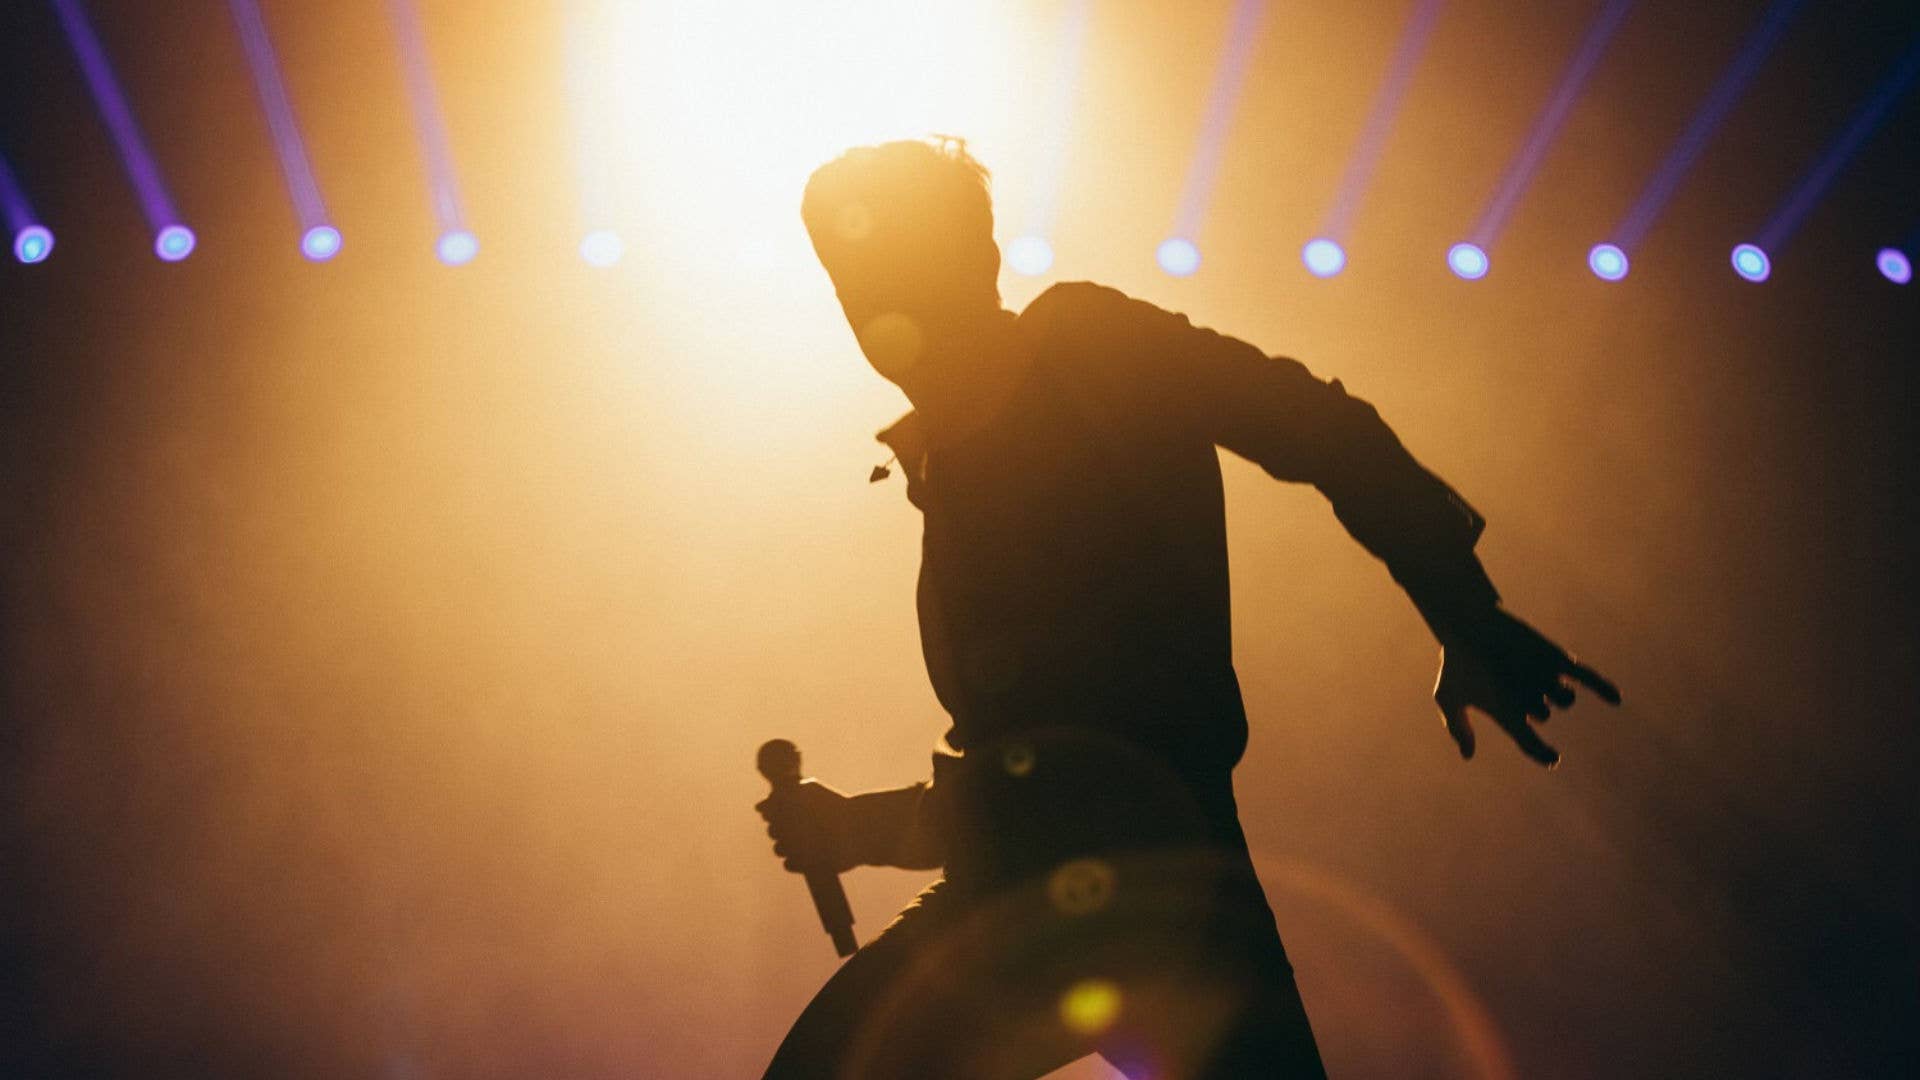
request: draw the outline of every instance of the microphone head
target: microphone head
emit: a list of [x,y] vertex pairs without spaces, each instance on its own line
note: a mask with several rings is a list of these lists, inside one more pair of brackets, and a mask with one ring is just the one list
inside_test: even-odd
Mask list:
[[756,756],[756,766],[761,775],[771,783],[797,782],[800,778],[800,752],[795,744],[785,739],[773,739],[764,743],[759,749]]

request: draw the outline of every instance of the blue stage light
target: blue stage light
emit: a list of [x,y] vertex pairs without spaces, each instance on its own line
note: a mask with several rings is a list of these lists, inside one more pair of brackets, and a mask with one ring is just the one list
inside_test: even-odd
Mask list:
[[154,248],[156,254],[162,261],[175,262],[183,260],[191,254],[196,244],[195,234],[186,226],[178,224],[172,224],[161,229],[156,236]]
[[617,233],[609,230],[596,230],[583,237],[580,246],[580,254],[584,261],[596,268],[609,268],[618,263],[624,255],[624,243]]
[[1456,243],[1448,252],[1447,261],[1450,268],[1457,276],[1467,280],[1477,280],[1485,276],[1490,268],[1489,260],[1483,249],[1475,244],[1467,242]]
[[1200,256],[1197,247],[1189,240],[1175,236],[1162,242],[1156,252],[1156,261],[1163,271],[1175,277],[1187,277],[1196,272],[1200,263]]
[[470,232],[463,230],[456,230],[441,234],[436,245],[436,254],[443,263],[450,266],[464,265],[469,262],[478,254],[478,239]]
[[1592,248],[1589,255],[1589,266],[1595,275],[1606,281],[1619,281],[1628,275],[1629,263],[1626,254],[1618,246],[1608,243],[1602,243]]
[[1308,242],[1302,249],[1302,262],[1315,277],[1326,278],[1336,275],[1342,271],[1346,263],[1346,255],[1340,244],[1328,238],[1317,238]]
[[1006,250],[1006,258],[1009,266],[1017,273],[1028,276],[1037,276],[1045,273],[1051,268],[1054,257],[1052,248],[1046,239],[1036,236],[1023,236],[1010,242]]
[[313,261],[327,261],[339,252],[342,242],[341,236],[337,229],[325,224],[308,229],[302,237],[301,249],[306,258]]
[[33,225],[20,230],[15,236],[13,248],[18,261],[24,264],[34,264],[45,260],[50,254],[54,246],[54,239],[52,233],[45,226]]
[[1763,282],[1770,276],[1770,259],[1762,249],[1752,244],[1744,243],[1733,248],[1731,259],[1734,270],[1743,278],[1752,282]]
[[1912,268],[1910,259],[1904,252],[1893,248],[1886,248],[1877,253],[1876,264],[1880,272],[1891,282],[1902,285],[1908,284],[1912,278]]

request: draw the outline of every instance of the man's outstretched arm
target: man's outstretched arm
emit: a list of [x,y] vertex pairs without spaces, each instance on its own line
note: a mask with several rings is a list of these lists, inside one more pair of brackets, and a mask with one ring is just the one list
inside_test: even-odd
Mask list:
[[1191,324],[1186,318],[1103,289],[1095,302],[1127,307],[1110,313],[1119,325],[1140,326],[1152,368],[1147,377],[1156,400],[1174,411],[1176,422],[1260,465],[1276,478],[1311,483],[1327,496],[1337,517],[1354,538],[1385,563],[1444,648],[1434,697],[1463,757],[1471,757],[1476,743],[1467,712],[1476,708],[1497,722],[1533,760],[1552,766],[1559,758],[1529,724],[1573,704],[1576,683],[1617,705],[1620,694],[1609,681],[1499,606],[1499,596],[1473,550],[1485,521],[1450,487],[1416,461],[1369,403],[1348,394],[1338,380],[1322,381],[1294,360],[1269,356],[1245,342]]

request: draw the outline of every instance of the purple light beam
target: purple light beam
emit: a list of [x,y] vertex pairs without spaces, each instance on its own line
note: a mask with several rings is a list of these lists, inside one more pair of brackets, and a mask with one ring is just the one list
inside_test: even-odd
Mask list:
[[1607,43],[1632,5],[1632,0],[1609,0],[1588,31],[1568,69],[1535,122],[1522,151],[1509,166],[1498,188],[1471,235],[1472,242],[1482,249],[1490,249],[1589,75],[1595,66]]
[[1228,31],[1226,52],[1215,74],[1203,116],[1200,140],[1182,189],[1173,237],[1195,240],[1207,208],[1224,153],[1226,140],[1268,5],[1263,0],[1237,0]]
[[1316,235],[1337,242],[1342,242],[1357,212],[1359,203],[1382,154],[1393,120],[1410,85],[1420,57],[1444,4],[1444,0],[1421,0],[1408,21],[1389,65],[1387,77],[1376,94],[1361,133],[1344,171],[1334,201]]
[[438,250],[450,265],[470,260],[477,246],[464,222],[444,120],[431,71],[425,36],[414,0],[389,0],[389,7],[401,57],[404,78],[428,172],[432,204],[439,228]]
[[0,214],[4,214],[8,233],[8,242],[17,246],[19,237],[29,229],[46,229],[33,210],[3,154],[0,154]]
[[303,142],[298,130],[276,57],[257,0],[228,0],[257,89],[301,229],[303,245],[309,235],[323,235],[315,231],[331,227]]
[[1730,111],[1800,5],[1802,0],[1775,0],[1723,74],[1613,234],[1610,240],[1628,254],[1639,245],[1681,180],[1705,146],[1711,134]]
[[1763,229],[1756,244],[1774,256],[1846,163],[1882,121],[1890,108],[1906,91],[1920,72],[1920,38],[1916,40],[1856,115],[1852,122],[1793,190]]
[[53,0],[53,4],[100,114],[110,132],[148,222],[156,237],[185,229],[104,52],[78,0]]

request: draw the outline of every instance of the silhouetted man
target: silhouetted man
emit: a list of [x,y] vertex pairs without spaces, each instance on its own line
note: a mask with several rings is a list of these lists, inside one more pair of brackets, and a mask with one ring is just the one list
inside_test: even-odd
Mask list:
[[1001,307],[986,173],[955,140],[857,148],[813,174],[803,198],[803,219],[866,357],[915,407],[884,433],[925,522],[917,608],[928,675],[952,722],[928,784],[846,797],[818,783],[759,807],[789,869],[875,865],[944,869],[944,876],[838,970],[799,1018],[772,1061],[768,1077],[1033,1077],[1095,1050],[1131,1077],[1312,1077],[1324,1075],[1310,1028],[1239,824],[1229,777],[1248,735],[1231,655],[1227,556],[1218,445],[1252,460],[1280,479],[1315,484],[1352,535],[1388,565],[1444,648],[1434,699],[1464,758],[1475,748],[1468,710],[1485,712],[1536,762],[1558,760],[1529,724],[1573,703],[1576,680],[1616,703],[1612,685],[1505,611],[1473,551],[1484,522],[1456,493],[1415,461],[1370,406],[1303,368],[1111,289],[1083,282],[1053,286],[1017,315]]

